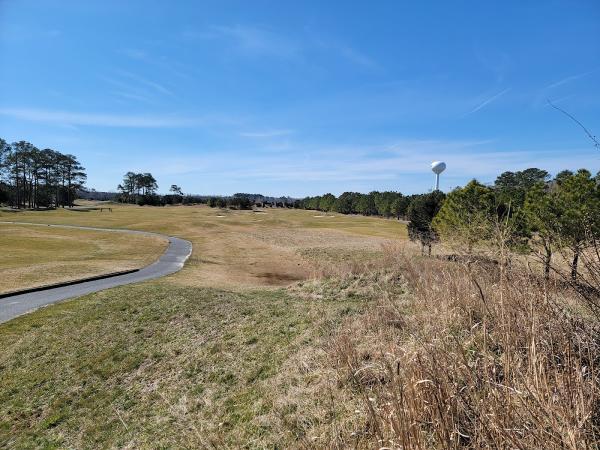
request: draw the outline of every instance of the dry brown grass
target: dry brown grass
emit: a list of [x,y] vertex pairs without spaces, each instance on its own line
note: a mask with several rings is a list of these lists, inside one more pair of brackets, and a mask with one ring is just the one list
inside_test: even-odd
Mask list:
[[[597,370],[600,352],[597,324],[571,306],[577,302],[573,293],[555,285],[545,285],[524,272],[511,273],[501,281],[498,271],[426,258],[414,258],[397,251],[389,251],[381,268],[369,268],[360,275],[352,271],[317,283],[322,291],[344,292],[344,286],[359,284],[363,295],[372,299],[373,305],[364,316],[350,319],[326,345],[329,360],[336,367],[338,392],[344,393],[350,401],[360,399],[362,404],[354,417],[349,416],[345,422],[355,424],[336,441],[339,446],[398,448],[596,448],[600,430],[599,380]],[[337,279],[338,288],[331,288]]]
[[[152,208],[117,207],[111,216],[60,212],[23,214],[39,221],[79,223],[152,230],[192,239],[196,253],[183,271],[167,279],[98,293],[26,316],[3,326],[0,335],[5,347],[0,388],[0,438],[27,446],[99,447],[340,448],[597,448],[600,422],[598,365],[600,352],[598,326],[576,294],[563,283],[545,284],[519,264],[500,278],[497,265],[469,264],[419,256],[412,243],[387,241],[397,235],[398,223],[354,218],[314,218],[310,211],[225,212],[201,208]],[[306,277],[286,290],[270,288],[288,283]],[[226,290],[201,288],[208,282]],[[245,294],[232,288],[244,284]]]
[[[264,212],[223,210],[205,206],[141,207],[133,205],[111,205],[113,213],[94,211],[72,211],[67,208],[50,211],[30,211],[14,212],[0,211],[0,220],[120,228],[151,231],[184,238],[193,242],[193,254],[185,268],[168,280],[180,286],[213,287],[241,290],[257,287],[280,287],[311,276],[316,268],[314,263],[321,261],[312,254],[325,249],[339,261],[341,252],[361,253],[365,251],[380,253],[382,243],[391,240],[403,240],[406,236],[406,226],[398,221],[369,217],[353,216],[315,217],[314,211],[267,208]],[[86,206],[95,206],[95,202],[80,202]]]
[[340,403],[335,368],[328,362],[327,343],[347,317],[361,312],[367,304],[359,292],[349,285],[342,296],[318,299],[277,288],[344,265],[350,257],[360,262],[380,259],[382,242],[405,237],[405,226],[396,221],[357,217],[313,218],[313,212],[276,209],[261,213],[216,210],[201,206],[157,208],[115,205],[112,213],[57,211],[0,212],[2,220],[138,229],[180,236],[193,242],[195,252],[182,271],[154,281],[111,289],[61,303],[18,318],[0,326],[0,447],[35,448],[275,448],[327,446],[353,430],[352,416],[359,425],[364,418],[353,411],[361,405],[355,398]]
[[0,224],[0,292],[5,292],[59,282],[68,281],[111,272],[139,268],[151,263],[163,253],[168,243],[166,239],[157,237],[87,230],[52,228],[37,226]]

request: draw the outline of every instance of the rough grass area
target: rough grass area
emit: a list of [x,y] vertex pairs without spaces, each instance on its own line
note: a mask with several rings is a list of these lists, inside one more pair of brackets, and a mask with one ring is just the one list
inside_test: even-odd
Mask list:
[[355,250],[341,246],[342,261],[335,262],[336,250],[326,250],[331,257],[314,278],[298,282],[285,289],[228,290],[179,285],[170,279],[113,289],[50,307],[0,325],[0,448],[388,448],[392,449],[459,448],[597,448],[600,435],[600,384],[597,369],[600,359],[600,333],[596,319],[565,284],[544,281],[532,273],[411,255],[400,246],[381,247],[375,259],[370,253],[349,261]]
[[324,445],[335,440],[336,421],[355,413],[350,403],[341,403],[330,395],[335,386],[332,369],[324,361],[323,343],[345,319],[363,309],[366,304],[357,297],[311,300],[280,290],[239,293],[211,289],[175,287],[165,283],[155,282],[109,290],[63,303],[11,321],[0,328],[0,448],[190,448],[207,447],[252,448]]
[[298,254],[303,258],[312,262],[318,267],[345,264],[350,261],[357,262],[365,264],[381,258],[383,254],[382,250],[352,249],[345,249],[321,247],[313,247],[298,250]]
[[[397,253],[389,256],[381,271],[372,271],[364,275],[372,278],[373,304],[364,314],[347,319],[329,345],[329,362],[337,368],[339,384],[351,390],[353,399],[360,398],[367,416],[362,426],[365,447],[414,449],[433,448],[531,448],[562,449],[597,448],[600,437],[600,332],[597,321],[574,292],[559,283],[545,283],[537,276],[519,271],[500,272],[498,268],[481,267],[423,258],[407,258]],[[358,279],[356,274],[348,273],[333,284],[334,279],[325,279],[312,289],[317,292],[341,292]],[[341,446],[355,446],[355,436],[349,435]]]
[[156,260],[166,249],[168,242],[163,238],[99,231],[55,228],[35,226],[0,224],[0,292],[5,292],[76,279],[123,270],[142,267]]
[[315,296],[311,280],[289,290],[278,288],[307,278],[352,256],[362,263],[381,253],[382,243],[406,237],[406,226],[393,220],[358,217],[320,218],[311,211],[268,209],[262,212],[221,210],[200,206],[154,208],[112,204],[113,212],[58,210],[54,211],[0,212],[0,220],[122,228],[154,231],[191,240],[195,249],[182,271],[158,281],[113,289],[55,305],[0,325],[0,447],[35,448],[214,448],[319,447],[346,441],[355,428],[364,422],[365,414],[346,387],[337,385],[335,368],[328,361],[327,343],[343,322],[369,305],[358,290],[345,296]]
[[63,211],[21,214],[33,220],[148,229],[192,239],[195,253],[181,272],[161,280],[109,290],[50,307],[0,325],[0,448],[361,448],[417,449],[438,448],[595,449],[600,441],[600,332],[597,314],[567,285],[553,279],[548,282],[519,264],[504,266],[472,258],[450,260],[418,256],[402,240],[404,226],[393,221],[348,217],[315,217],[311,211],[269,210],[265,213],[212,210],[204,207],[144,208],[123,206],[104,216]]
[[[10,212],[0,210],[0,220],[91,226],[114,228],[125,228],[162,233],[190,240],[193,244],[193,254],[184,270],[170,279],[183,286],[212,287],[241,290],[263,286],[280,287],[311,276],[315,269],[315,259],[303,256],[302,251],[313,248],[338,249],[355,253],[366,251],[380,251],[382,244],[388,241],[406,240],[406,225],[396,220],[357,216],[315,217],[316,212],[278,208],[266,208],[262,211],[238,211],[197,206],[147,207],[112,204],[113,213],[94,210],[71,210],[67,208],[50,211],[32,211]],[[94,206],[97,202],[84,202],[83,205]]]

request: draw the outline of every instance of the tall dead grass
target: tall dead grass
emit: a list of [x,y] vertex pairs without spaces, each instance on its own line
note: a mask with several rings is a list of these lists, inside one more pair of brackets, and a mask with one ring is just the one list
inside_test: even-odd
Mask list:
[[575,294],[560,284],[546,282],[523,271],[515,271],[501,275],[497,267],[409,257],[395,249],[388,249],[381,267],[364,267],[362,275],[355,266],[345,274],[334,274],[340,283],[352,286],[352,279],[370,293],[375,305],[364,315],[350,320],[333,340],[329,352],[336,366],[339,386],[350,386],[355,395],[362,399],[367,418],[363,427],[347,437],[346,444],[371,447],[412,449],[427,448],[491,447],[496,448],[597,448],[600,435],[600,381],[599,377],[600,345],[598,324],[577,301]]

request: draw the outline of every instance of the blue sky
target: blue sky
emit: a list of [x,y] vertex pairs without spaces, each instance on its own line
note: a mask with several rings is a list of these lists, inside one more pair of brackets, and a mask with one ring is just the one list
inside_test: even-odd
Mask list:
[[600,170],[600,154],[577,126],[545,103],[548,98],[578,117],[589,129],[600,135],[600,4],[596,1],[408,2],[238,1],[16,1],[0,0],[0,136],[9,141],[25,139],[40,147],[76,154],[88,170],[88,186],[113,191],[126,170],[153,172],[163,192],[174,182],[189,193],[218,194],[245,192],[299,196],[347,191],[398,190],[408,193],[428,191],[433,183],[429,162],[440,158],[449,164],[440,184],[444,191],[474,178],[491,182],[499,172],[536,166],[554,172],[566,168]]

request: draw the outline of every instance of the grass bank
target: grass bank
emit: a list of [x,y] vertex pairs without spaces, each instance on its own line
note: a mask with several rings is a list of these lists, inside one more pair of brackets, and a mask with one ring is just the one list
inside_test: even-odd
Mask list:
[[[353,398],[362,398],[362,409],[368,414],[364,424],[365,447],[414,449],[431,448],[533,448],[562,449],[597,448],[600,437],[600,378],[597,371],[600,358],[600,330],[595,314],[587,308],[585,300],[559,280],[544,281],[539,275],[518,270],[501,273],[497,266],[459,263],[407,256],[399,252],[388,253],[384,266],[368,274],[379,291],[375,305],[359,317],[351,318],[341,326],[330,344],[330,362],[335,365],[340,383],[352,388]],[[355,280],[356,275],[349,273],[338,279],[342,286],[345,279]],[[343,443],[351,446],[354,439],[350,438]],[[395,291],[403,285],[404,292]]]
[[[308,301],[282,290],[239,293],[203,288],[174,288],[158,283],[113,289],[60,304],[14,320],[0,327],[0,447],[25,448],[109,448],[238,447],[244,443],[250,448],[305,442],[308,446],[315,437],[313,423],[330,433],[330,426],[337,418],[336,410],[345,405],[332,405],[327,397],[298,394],[313,385],[322,387],[321,373],[311,370],[307,350],[320,351],[320,342],[334,331],[344,319],[362,310],[365,306],[358,298],[332,302],[324,300]],[[322,442],[327,437],[315,435]]]
[[377,259],[345,253],[341,260],[328,256],[315,277],[284,288],[229,290],[180,285],[164,280],[113,289],[48,308],[0,326],[0,447],[84,448],[113,447],[130,448],[524,448],[596,448],[599,436],[600,385],[597,370],[600,352],[598,323],[570,289],[559,283],[544,283],[534,275],[516,271],[501,274],[494,268],[416,256],[390,244]]
[[[124,206],[107,216],[77,215],[79,223],[154,230],[191,239],[195,246],[193,257],[180,273],[160,280],[108,290],[47,308],[0,325],[0,446],[56,448],[415,448],[596,448],[600,437],[600,376],[600,332],[596,318],[567,284],[544,280],[518,267],[501,272],[495,264],[457,262],[418,256],[402,243],[402,225],[389,220],[342,217],[338,228],[309,211],[232,212],[197,208],[140,208]],[[75,217],[61,211],[47,215],[31,213],[32,218],[55,223]]]
[[90,448],[105,447],[148,448],[188,447],[251,448],[303,446],[320,447],[344,440],[365,414],[356,411],[359,402],[337,386],[335,368],[328,363],[327,343],[347,318],[364,311],[369,303],[359,291],[342,296],[315,295],[313,283],[303,281],[353,257],[361,265],[382,255],[382,244],[404,239],[407,228],[396,221],[359,217],[320,217],[313,212],[269,209],[264,212],[217,210],[199,206],[157,208],[115,205],[112,213],[89,211],[2,212],[0,219],[146,230],[183,237],[194,242],[194,252],[182,272],[151,282],[112,289],[55,305],[0,325],[0,447]]

